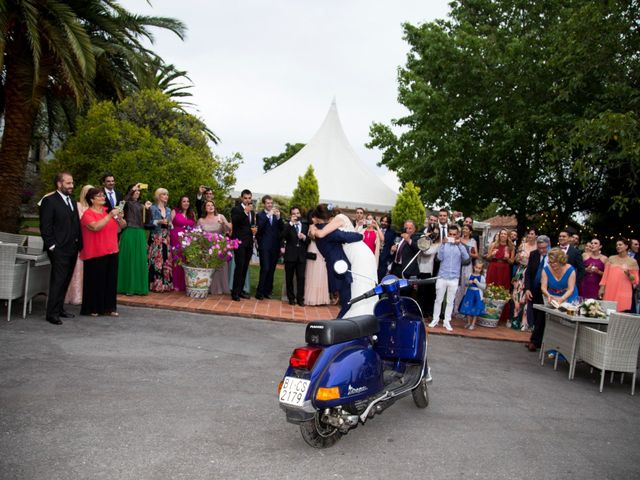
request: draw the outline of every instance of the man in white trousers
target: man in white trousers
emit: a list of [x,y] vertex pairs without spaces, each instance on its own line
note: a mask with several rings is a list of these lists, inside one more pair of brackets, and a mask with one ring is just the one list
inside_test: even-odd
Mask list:
[[465,245],[460,242],[460,235],[459,226],[452,224],[447,227],[448,236],[441,239],[441,244],[438,250],[437,257],[440,262],[438,277],[436,284],[436,297],[433,312],[433,320],[428,326],[432,328],[438,325],[440,315],[443,301],[446,294],[446,306],[443,324],[445,329],[449,332],[453,330],[450,323],[453,309],[455,296],[458,288],[460,278],[461,267],[464,262],[468,262],[470,258],[469,253]]

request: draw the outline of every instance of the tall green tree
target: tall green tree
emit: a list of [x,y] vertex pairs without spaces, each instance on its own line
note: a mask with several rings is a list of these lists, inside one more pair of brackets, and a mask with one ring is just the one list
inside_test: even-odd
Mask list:
[[393,223],[393,227],[398,231],[402,231],[405,220],[414,220],[418,229],[423,225],[426,217],[426,210],[420,195],[420,188],[416,186],[413,182],[407,182],[402,188],[397,196],[395,205],[392,209],[391,215]]
[[[0,207],[0,230],[15,231],[18,225],[20,200],[24,181],[25,167],[36,119],[44,101],[48,103],[47,116],[55,114],[65,102],[77,108],[90,102],[98,93],[116,95],[122,95],[135,78],[134,65],[149,58],[150,51],[141,43],[146,39],[153,40],[149,27],[166,28],[182,37],[184,30],[183,24],[171,18],[132,15],[114,0],[2,0],[0,6],[0,110],[5,119],[0,150],[0,182],[3,186],[3,201]],[[56,103],[54,99],[62,99],[63,103]]]
[[298,182],[296,187],[293,192],[292,198],[289,202],[289,206],[296,206],[300,208],[302,214],[306,215],[308,211],[314,208],[318,205],[320,197],[318,182],[314,172],[313,166],[309,165],[304,175],[298,177]]
[[63,170],[71,172],[78,187],[85,184],[99,185],[99,179],[105,171],[112,172],[123,190],[127,185],[139,182],[148,184],[151,190],[145,195],[150,199],[155,189],[161,187],[169,189],[171,206],[182,194],[193,196],[201,184],[211,185],[218,209],[223,210],[229,206],[229,191],[236,181],[234,173],[241,159],[238,154],[229,158],[216,158],[211,151],[205,131],[205,125],[197,118],[183,111],[178,104],[158,90],[145,90],[115,104],[108,101],[95,103],[84,116],[79,117],[77,130],[57,153],[55,159],[42,165],[43,183],[50,185],[55,172]]
[[[426,203],[445,203],[458,210],[473,211],[495,202],[504,213],[515,213],[520,226],[526,225],[528,214],[545,211],[557,211],[559,225],[565,225],[573,213],[580,211],[609,210],[613,204],[602,200],[612,169],[602,176],[600,168],[612,160],[612,150],[599,148],[599,155],[591,155],[588,173],[581,165],[580,159],[586,151],[594,151],[594,143],[585,148],[575,149],[581,126],[595,121],[604,112],[637,115],[640,97],[638,87],[640,56],[638,2],[595,2],[584,0],[471,0],[451,2],[450,18],[416,26],[405,24],[404,33],[410,48],[406,64],[399,72],[399,100],[409,111],[409,115],[391,121],[391,125],[372,124],[370,146],[382,149],[382,163],[397,173],[401,181],[413,180],[419,185]],[[631,190],[625,190],[627,198],[634,198]],[[627,155],[626,166],[634,162]]]
[[284,151],[278,155],[263,158],[263,167],[264,173],[282,164],[288,160],[301,150],[306,145],[303,143],[297,143],[293,144],[287,143],[286,142]]

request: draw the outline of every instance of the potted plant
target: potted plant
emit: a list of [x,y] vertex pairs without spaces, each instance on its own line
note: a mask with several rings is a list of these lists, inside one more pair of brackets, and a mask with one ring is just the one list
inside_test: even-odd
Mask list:
[[194,298],[206,298],[208,294],[212,276],[215,270],[221,268],[224,263],[232,260],[233,250],[238,248],[240,241],[236,239],[230,239],[227,235],[205,231],[200,227],[186,228],[184,232],[177,233],[180,239],[180,246],[175,246],[177,260],[184,270],[187,295]]
[[510,300],[510,294],[508,290],[501,285],[489,284],[484,292],[485,314],[478,318],[478,325],[491,328],[496,328],[505,304]]

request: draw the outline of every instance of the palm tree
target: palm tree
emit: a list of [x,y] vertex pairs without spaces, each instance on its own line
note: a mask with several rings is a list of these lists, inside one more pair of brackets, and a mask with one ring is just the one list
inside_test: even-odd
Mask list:
[[109,95],[122,98],[135,83],[135,70],[138,64],[149,59],[153,54],[141,44],[145,40],[154,41],[149,27],[166,28],[182,38],[186,27],[174,18],[138,16],[125,10],[114,0],[0,0],[0,112],[5,120],[0,149],[0,180],[4,193],[0,209],[0,231],[16,231],[18,227],[20,202],[28,153],[34,127],[43,102],[47,99],[48,113],[56,110],[54,98],[62,104],[72,104],[78,109],[97,96]]

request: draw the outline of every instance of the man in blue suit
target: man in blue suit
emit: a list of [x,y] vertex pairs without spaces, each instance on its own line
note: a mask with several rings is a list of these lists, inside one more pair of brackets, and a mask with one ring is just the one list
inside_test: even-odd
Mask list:
[[256,291],[256,299],[261,300],[265,298],[271,298],[273,287],[273,280],[278,259],[280,255],[281,235],[284,225],[280,215],[279,209],[273,207],[273,200],[271,196],[265,195],[262,199],[264,210],[260,212],[256,215],[257,232],[256,236],[260,266],[259,282]]
[[[351,299],[351,289],[352,277],[349,270],[345,274],[340,275],[335,272],[333,267],[335,262],[339,260],[343,260],[347,262],[350,271],[351,265],[343,250],[342,244],[362,241],[363,237],[362,233],[352,232],[345,232],[340,230],[336,230],[322,238],[316,238],[316,246],[325,259],[327,267],[330,289],[333,292],[338,291],[340,296],[341,310],[336,318],[341,318],[345,315],[349,308],[349,302]],[[316,228],[321,229],[325,227],[325,221],[314,216],[313,219]]]

